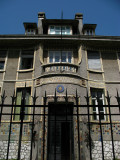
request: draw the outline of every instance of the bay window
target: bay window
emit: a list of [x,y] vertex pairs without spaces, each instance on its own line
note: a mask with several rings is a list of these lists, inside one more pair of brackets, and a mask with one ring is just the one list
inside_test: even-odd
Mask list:
[[63,62],[66,62],[71,63],[72,61],[72,51],[49,51],[49,63]]

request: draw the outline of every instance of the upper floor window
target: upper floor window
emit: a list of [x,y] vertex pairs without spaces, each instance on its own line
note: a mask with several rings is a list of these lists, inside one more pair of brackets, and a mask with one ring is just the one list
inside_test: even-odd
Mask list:
[[62,35],[72,35],[72,31],[71,26],[53,26],[55,25],[51,26],[50,25],[48,33],[51,34],[55,34],[60,35],[62,32]]
[[[99,115],[96,114],[99,114],[100,111],[100,114],[101,120],[105,120],[105,114],[104,116],[105,112],[105,107],[102,106],[105,104],[104,99],[104,94],[102,89],[93,89],[92,87],[91,92],[92,105],[96,105],[93,107],[93,119],[95,120],[99,120]],[[97,97],[99,97],[99,101],[98,102]],[[99,108],[95,106],[98,105],[99,105]]]
[[72,51],[50,51],[49,54],[49,61],[50,63],[61,62],[66,62],[71,63],[72,61]]
[[23,50],[21,56],[20,69],[29,69],[33,68],[33,59],[34,51],[32,50],[25,50],[24,52]]
[[35,33],[35,29],[27,29],[25,33],[25,34],[30,35],[28,34],[32,35],[30,34],[34,35]]
[[100,57],[100,53],[98,52],[89,52],[88,50],[88,56],[87,54],[88,58],[88,69],[99,70],[101,70],[101,64]]
[[4,50],[0,50],[0,70],[4,70],[6,57],[6,51]]

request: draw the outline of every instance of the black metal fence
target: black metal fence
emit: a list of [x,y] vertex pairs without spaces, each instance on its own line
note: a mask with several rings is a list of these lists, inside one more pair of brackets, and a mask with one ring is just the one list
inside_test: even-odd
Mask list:
[[[55,89],[55,94],[53,98],[55,100],[50,104],[48,106],[47,99],[47,94],[45,91],[44,101],[44,105],[36,105],[36,101],[38,97],[36,95],[36,89],[32,98],[33,105],[25,105],[25,100],[26,88],[22,94],[22,98],[21,105],[16,105],[15,103],[16,101],[15,92],[12,97],[11,95],[12,103],[11,105],[5,104],[6,95],[5,94],[5,90],[1,97],[1,101],[0,124],[0,129],[3,122],[4,124],[7,119],[3,118],[9,116],[9,128],[7,135],[8,136],[7,141],[7,152],[4,158],[0,157],[0,159],[13,159],[9,156],[10,152],[11,137],[12,133],[12,124],[19,124],[19,131],[18,146],[16,150],[17,154],[16,159],[21,160],[21,150],[23,131],[23,124],[30,124],[30,154],[28,159],[33,160],[41,159],[42,160],[48,159],[49,160],[65,160],[83,160],[87,158],[91,160],[95,159],[93,154],[94,142],[94,133],[92,128],[95,125],[99,126],[98,134],[100,134],[101,152],[101,158],[102,160],[106,159],[104,143],[105,139],[105,135],[103,133],[103,126],[109,125],[109,129],[110,133],[109,140],[111,143],[112,149],[111,147],[112,154],[111,159],[120,158],[118,153],[116,154],[115,146],[114,141],[115,143],[115,134],[113,128],[115,124],[118,124],[118,129],[120,120],[119,118],[120,114],[120,98],[118,92],[116,98],[118,105],[111,105],[110,102],[111,97],[107,91],[107,98],[106,96],[107,104],[103,106],[106,108],[106,112],[103,115],[107,117],[105,122],[102,120],[101,107],[99,104],[99,97],[97,94],[98,108],[98,114],[96,114],[99,118],[95,121],[93,121],[93,115],[92,111],[93,105],[89,105],[90,103],[90,98],[87,93],[85,97],[86,101],[86,105],[79,105],[78,100],[79,102],[79,96],[76,90],[75,99],[75,105],[68,100],[67,89],[64,98],[64,104],[58,103],[58,97]],[[39,134],[35,128],[36,120],[36,116],[39,120],[42,116],[42,123],[40,128],[42,137],[41,143],[41,147],[34,155],[35,149],[35,141],[38,141],[37,136]],[[31,107],[31,113],[25,113],[25,107]],[[20,113],[15,113],[13,109],[18,107],[20,107]],[[14,116],[20,115],[20,121],[14,121]],[[24,118],[26,116],[30,117],[28,121],[25,121]],[[85,133],[83,130],[85,130],[80,126],[84,127],[86,125]],[[3,139],[1,134],[0,141],[4,140]],[[62,134],[60,140],[58,136],[60,137],[60,133]],[[39,150],[41,153],[40,158],[39,155]],[[8,109],[5,112],[4,109]],[[86,119],[85,124],[84,119]],[[64,107],[64,109],[60,108]],[[70,146],[68,149],[68,145]],[[41,112],[38,111],[41,110]]]

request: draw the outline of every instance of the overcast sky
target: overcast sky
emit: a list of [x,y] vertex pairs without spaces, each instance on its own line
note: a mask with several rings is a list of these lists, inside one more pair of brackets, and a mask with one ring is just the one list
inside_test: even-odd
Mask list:
[[83,13],[83,23],[97,24],[96,32],[96,36],[97,35],[120,36],[120,0],[0,0],[0,34],[24,34],[24,31],[23,22],[36,22],[37,24],[37,16],[38,12],[45,12],[46,16],[46,18],[51,19],[60,19],[62,10],[63,10],[63,18],[66,19],[74,19],[75,13]]

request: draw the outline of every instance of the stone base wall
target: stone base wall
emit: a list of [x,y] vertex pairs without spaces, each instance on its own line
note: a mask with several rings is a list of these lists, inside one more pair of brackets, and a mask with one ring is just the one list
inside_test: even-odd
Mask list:
[[[30,150],[31,142],[29,141],[22,141],[21,146],[21,160],[29,160],[30,158]],[[18,141],[13,141],[11,142],[10,142],[9,157],[9,159],[17,159],[18,149]],[[6,159],[7,153],[7,151],[8,141],[0,141],[0,160]]]
[[[95,160],[102,160],[102,148],[101,141],[94,141],[94,149],[92,151],[92,158]],[[103,142],[104,148],[104,156],[105,160],[113,160],[112,144],[112,141],[105,141]],[[114,145],[115,155],[116,158],[120,159],[120,141],[114,141]]]

